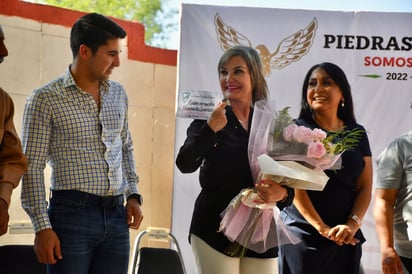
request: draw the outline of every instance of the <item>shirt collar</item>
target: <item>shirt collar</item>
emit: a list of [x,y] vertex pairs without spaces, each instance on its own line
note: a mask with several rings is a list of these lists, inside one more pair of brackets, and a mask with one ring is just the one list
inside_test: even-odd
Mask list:
[[[81,89],[81,88],[77,86],[77,85],[72,74],[71,73],[70,68],[70,64],[63,76],[63,87],[66,88],[73,86],[76,86],[80,91]],[[109,90],[110,84],[109,80],[103,80],[105,81],[100,81],[100,89],[102,89],[106,91]]]

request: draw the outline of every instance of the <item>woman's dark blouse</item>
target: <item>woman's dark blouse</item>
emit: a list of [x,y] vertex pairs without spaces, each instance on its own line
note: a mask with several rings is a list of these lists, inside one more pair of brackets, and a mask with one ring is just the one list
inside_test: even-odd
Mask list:
[[[184,173],[191,173],[195,171],[200,167],[199,180],[201,187],[201,191],[196,200],[190,228],[190,233],[199,237],[215,249],[223,253],[226,248],[231,242],[224,236],[222,232],[218,232],[221,219],[221,214],[235,196],[244,188],[253,187],[254,183],[249,166],[248,155],[248,150],[249,132],[243,129],[230,107],[226,107],[227,124],[223,129],[216,133],[211,130],[206,121],[202,120],[194,120],[187,130],[187,137],[177,156],[176,164],[180,171]],[[245,256],[249,257],[268,258],[272,258],[277,256],[277,249],[273,248],[261,254],[248,250]],[[279,208],[290,205],[293,199],[294,193],[292,189],[288,189],[288,199],[283,203],[278,205]],[[252,120],[253,109],[251,109],[249,120],[249,126]]]
[[[351,130],[355,128],[360,128],[364,130],[364,134],[357,147],[353,149],[345,151],[342,155],[342,165],[341,169],[335,170],[324,170],[329,179],[323,191],[307,191],[312,203],[324,222],[331,227],[340,224],[345,224],[351,213],[354,202],[356,198],[356,183],[365,165],[363,157],[372,155],[366,131],[361,125],[354,123],[345,123],[345,130]],[[281,213],[282,218],[287,225],[289,229],[317,246],[328,245],[334,243],[320,235],[303,217],[293,204],[283,210]],[[308,122],[301,120],[297,120],[296,124],[312,128],[320,128],[313,120]],[[359,229],[355,237],[363,243],[365,240],[360,229]]]

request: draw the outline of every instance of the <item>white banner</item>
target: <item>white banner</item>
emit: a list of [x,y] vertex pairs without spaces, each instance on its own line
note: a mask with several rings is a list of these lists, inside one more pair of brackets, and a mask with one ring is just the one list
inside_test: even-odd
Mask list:
[[[292,117],[296,117],[300,108],[301,89],[305,73],[315,64],[326,61],[339,65],[345,72],[351,84],[356,117],[358,122],[366,127],[368,132],[374,160],[387,144],[395,137],[411,129],[412,121],[412,28],[412,13],[347,12],[216,6],[183,4],[181,12],[181,36],[178,65],[178,82],[176,132],[176,154],[186,137],[186,129],[192,120],[180,117],[198,117],[206,119],[211,103],[222,98],[219,86],[217,64],[220,57],[226,48],[236,44],[248,45],[257,49],[261,55],[265,68],[271,99],[275,100],[278,109],[289,105]],[[197,273],[191,249],[187,241],[189,226],[195,198],[199,192],[198,173],[182,175],[175,167],[172,231],[177,237],[182,248],[188,273],[193,274]],[[367,240],[363,249],[362,263],[366,273],[380,273],[380,253],[371,209],[373,205],[372,201],[362,227]],[[196,98],[203,97],[208,100],[184,105],[183,96]]]

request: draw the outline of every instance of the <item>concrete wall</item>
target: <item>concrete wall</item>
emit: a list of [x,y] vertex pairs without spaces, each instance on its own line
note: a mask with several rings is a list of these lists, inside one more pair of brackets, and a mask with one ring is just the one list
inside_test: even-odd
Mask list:
[[[113,73],[111,79],[121,82],[126,88],[130,103],[129,114],[130,126],[134,142],[136,165],[140,180],[139,188],[144,197],[144,219],[141,228],[150,226],[170,228],[171,221],[173,171],[174,160],[176,67],[177,51],[153,48],[144,44],[144,30],[143,25],[114,19],[125,28],[128,34],[122,45],[121,64]],[[69,44],[69,35],[71,26],[83,13],[58,8],[12,0],[0,0],[0,22],[6,37],[5,42],[10,54],[0,66],[0,86],[11,94],[16,106],[15,122],[19,135],[21,132],[23,111],[26,97],[35,88],[48,82],[64,72],[72,59]],[[13,192],[10,223],[18,225],[31,222],[20,206],[20,187]],[[8,243],[33,243],[33,233],[21,234],[10,233],[0,237],[0,245]],[[136,235],[138,231],[132,231],[132,243]]]

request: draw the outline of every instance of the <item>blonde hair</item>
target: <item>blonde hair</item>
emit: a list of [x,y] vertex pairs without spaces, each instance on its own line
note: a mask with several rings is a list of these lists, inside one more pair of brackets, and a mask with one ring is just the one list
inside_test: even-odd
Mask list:
[[266,80],[264,76],[262,64],[260,57],[257,51],[251,47],[238,45],[228,49],[221,57],[218,63],[217,69],[219,74],[221,68],[228,60],[234,56],[240,56],[246,63],[251,77],[252,85],[252,105],[257,101],[263,100],[267,100],[268,96],[268,88]]

